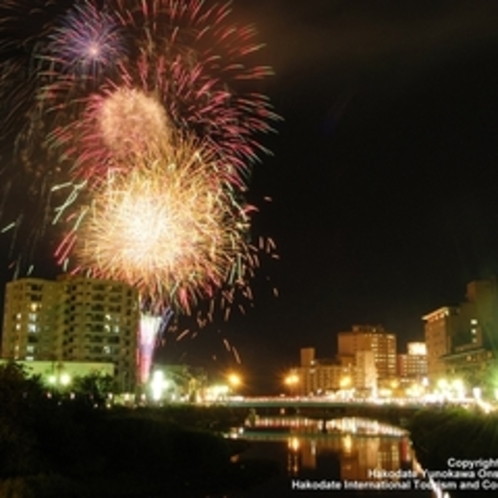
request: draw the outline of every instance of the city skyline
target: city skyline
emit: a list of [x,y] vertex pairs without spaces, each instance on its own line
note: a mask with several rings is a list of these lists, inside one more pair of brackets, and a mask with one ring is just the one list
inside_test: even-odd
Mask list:
[[[274,125],[277,132],[263,139],[273,155],[264,157],[255,169],[247,196],[260,209],[254,220],[253,233],[274,238],[280,260],[265,261],[252,285],[255,299],[244,315],[234,313],[228,322],[221,320],[196,332],[196,325],[182,319],[176,335],[170,333],[158,357],[165,360],[224,367],[238,364],[223,340],[235,346],[242,359],[241,369],[261,372],[260,384],[269,369],[287,369],[310,339],[320,352],[335,344],[337,333],[356,323],[381,324],[398,335],[402,344],[423,337],[423,316],[439,307],[461,302],[467,282],[498,273],[498,205],[494,190],[498,152],[494,139],[498,129],[498,75],[494,62],[498,48],[497,5],[492,2],[457,1],[434,4],[409,1],[400,6],[387,2],[377,6],[361,1],[346,5],[340,1],[319,0],[287,10],[282,2],[252,2],[250,6],[234,0],[234,13],[246,22],[254,22],[265,45],[263,60],[274,66],[275,76],[261,83],[261,90],[269,95],[277,113],[284,119]],[[57,269],[49,260],[50,248],[42,246],[34,263],[40,277],[55,276]],[[8,234],[1,238],[4,283],[11,277]],[[191,332],[178,341],[177,337],[188,328]]]

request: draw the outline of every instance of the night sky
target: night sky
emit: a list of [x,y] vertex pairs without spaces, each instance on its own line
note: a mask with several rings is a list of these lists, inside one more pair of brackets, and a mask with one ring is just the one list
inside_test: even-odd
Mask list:
[[337,349],[336,333],[357,324],[381,324],[399,336],[399,349],[404,353],[406,341],[423,339],[422,315],[444,305],[462,302],[467,281],[498,274],[498,208],[497,189],[498,141],[498,3],[475,1],[358,1],[310,0],[286,9],[286,1],[255,2],[246,17],[254,19],[267,46],[265,53],[277,73],[266,89],[284,120],[277,125],[278,134],[267,141],[275,156],[264,160],[256,169],[252,192],[273,197],[273,204],[262,206],[257,227],[275,238],[281,259],[268,271],[281,296],[276,300],[259,285],[254,310],[241,322],[234,320],[223,328],[241,351],[247,372],[257,384],[299,361],[299,347],[315,346],[319,357],[333,356]]
[[[498,2],[491,0],[402,0],[314,0],[290,2],[285,0],[233,0],[234,14],[243,21],[255,23],[266,47],[261,53],[261,62],[270,64],[277,74],[260,85],[284,120],[275,124],[277,133],[262,140],[273,153],[255,167],[249,198],[261,209],[254,221],[254,234],[273,237],[278,247],[279,260],[265,260],[254,284],[254,306],[244,315],[207,326],[195,338],[176,341],[170,333],[158,355],[159,360],[203,365],[213,370],[235,367],[244,371],[247,391],[260,392],[278,388],[279,375],[299,361],[299,347],[316,346],[319,357],[332,357],[336,351],[336,333],[357,324],[381,324],[399,336],[399,349],[404,352],[406,341],[423,339],[422,315],[438,307],[463,301],[467,281],[498,274],[498,173]],[[243,360],[239,367],[225,350],[223,337],[236,346]]]

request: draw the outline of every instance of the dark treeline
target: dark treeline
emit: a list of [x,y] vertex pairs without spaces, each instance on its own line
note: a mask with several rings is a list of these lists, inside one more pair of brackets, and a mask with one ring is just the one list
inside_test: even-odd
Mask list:
[[234,422],[239,422],[241,414],[222,408],[212,411],[194,407],[135,409],[97,407],[84,396],[69,397],[49,392],[37,379],[27,378],[22,368],[14,364],[0,366],[0,495],[4,498],[67,498],[106,497],[149,498],[166,496],[193,497],[236,489],[254,484],[274,472],[274,468],[269,462],[239,463],[231,457],[245,448],[242,442],[237,444],[220,436],[219,432]]

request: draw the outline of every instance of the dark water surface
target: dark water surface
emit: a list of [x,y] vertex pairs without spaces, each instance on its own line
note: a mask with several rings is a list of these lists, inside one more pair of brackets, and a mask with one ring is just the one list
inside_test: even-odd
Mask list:
[[[376,497],[430,498],[434,496],[430,489],[416,490],[412,479],[401,478],[401,481],[410,482],[411,490],[344,490],[345,485],[355,481],[359,482],[394,483],[400,473],[416,472],[417,465],[409,438],[400,431],[391,431],[379,430],[374,421],[372,428],[357,426],[350,420],[344,420],[349,430],[344,430],[345,426],[328,427],[327,434],[322,433],[319,429],[296,427],[288,432],[282,428],[263,427],[245,432],[242,437],[250,441],[251,447],[239,457],[242,462],[253,459],[265,459],[277,462],[280,473],[267,481],[243,491],[226,495],[230,498],[311,497],[325,496]],[[388,473],[391,477],[374,477],[371,471]],[[421,486],[429,488],[429,483],[417,480]],[[336,489],[330,489],[332,482]],[[314,485],[318,489],[308,489]]]

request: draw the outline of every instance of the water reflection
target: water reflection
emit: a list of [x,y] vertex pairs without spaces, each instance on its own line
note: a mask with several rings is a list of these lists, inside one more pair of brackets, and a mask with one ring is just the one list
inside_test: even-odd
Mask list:
[[372,480],[372,470],[384,470],[388,471],[403,470],[409,470],[413,468],[413,455],[408,437],[361,436],[349,434],[337,435],[333,434],[311,437],[293,435],[287,438],[287,475],[295,477],[304,471],[320,469],[322,459],[326,461],[332,458],[337,460],[339,464],[339,479],[344,480]]
[[[384,425],[376,421],[349,418],[327,421],[325,427],[321,421],[294,418],[285,420],[276,417],[261,419],[245,430],[243,437],[252,443],[250,450],[240,457],[244,459],[263,458],[276,460],[280,463],[281,473],[271,481],[257,487],[238,496],[250,498],[258,496],[295,496],[296,490],[292,491],[292,483],[297,479],[340,481],[386,481],[373,471],[385,471],[394,475],[398,471],[415,471],[418,465],[413,453],[410,440],[406,432],[402,429]],[[430,497],[431,493],[427,492],[412,491],[402,491],[404,498],[421,497]],[[369,495],[368,491],[348,492],[350,496]],[[299,496],[308,496],[308,493],[299,491]],[[396,492],[389,492],[390,497],[398,496]]]

